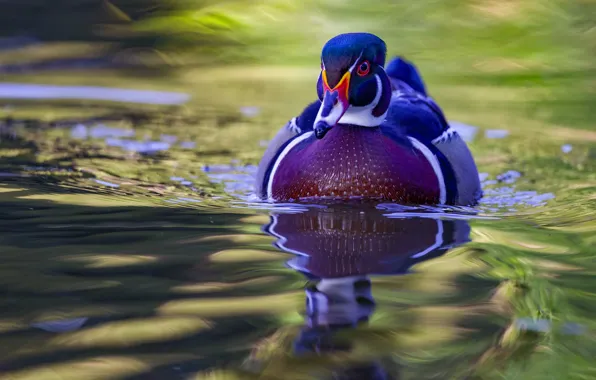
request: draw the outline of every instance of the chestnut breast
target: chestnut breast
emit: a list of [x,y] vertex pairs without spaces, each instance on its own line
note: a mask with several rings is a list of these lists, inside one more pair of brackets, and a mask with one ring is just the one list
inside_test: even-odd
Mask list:
[[290,200],[314,198],[350,198],[357,197],[384,200],[403,203],[414,203],[423,204],[438,203],[440,194],[439,181],[431,164],[421,151],[412,146],[403,145],[385,135],[380,128],[373,128],[339,125],[329,131],[323,139],[318,140],[313,136],[282,153],[272,174],[271,196],[277,200]]

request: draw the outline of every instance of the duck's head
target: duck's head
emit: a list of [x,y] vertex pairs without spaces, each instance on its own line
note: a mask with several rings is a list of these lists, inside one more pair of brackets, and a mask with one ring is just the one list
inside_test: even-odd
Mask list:
[[391,97],[391,86],[390,81],[383,67],[386,57],[386,43],[375,35],[367,33],[348,33],[336,36],[327,42],[323,48],[321,56],[321,71],[317,85],[318,96],[322,103],[314,123],[315,135],[319,138],[323,138],[327,131],[339,123],[355,125],[365,127],[378,127],[383,121],[388,109]]

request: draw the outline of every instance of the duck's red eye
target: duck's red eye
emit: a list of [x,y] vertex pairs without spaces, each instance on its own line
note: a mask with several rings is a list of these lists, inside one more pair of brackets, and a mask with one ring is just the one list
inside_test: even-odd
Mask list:
[[360,76],[364,76],[368,74],[370,71],[370,65],[368,61],[363,61],[359,66],[357,70],[357,74]]

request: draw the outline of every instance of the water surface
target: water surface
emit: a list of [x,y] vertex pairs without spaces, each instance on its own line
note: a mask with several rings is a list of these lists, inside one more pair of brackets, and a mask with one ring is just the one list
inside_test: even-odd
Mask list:
[[[479,164],[486,196],[478,207],[418,207],[390,204],[263,204],[251,197],[252,175],[266,141],[285,120],[302,107],[279,85],[255,77],[233,84],[225,79],[196,79],[205,87],[221,94],[244,93],[240,97],[200,108],[154,109],[136,105],[60,103],[6,101],[11,120],[3,124],[0,188],[0,379],[185,379],[190,378],[341,379],[588,379],[596,376],[594,249],[596,228],[594,133],[543,124],[520,113],[508,117],[516,123],[502,123],[507,105],[490,103],[466,108],[470,98],[482,96],[484,90],[447,84],[435,90],[469,141]],[[284,86],[307,100],[312,83],[298,74]],[[548,126],[549,135],[535,132]]]

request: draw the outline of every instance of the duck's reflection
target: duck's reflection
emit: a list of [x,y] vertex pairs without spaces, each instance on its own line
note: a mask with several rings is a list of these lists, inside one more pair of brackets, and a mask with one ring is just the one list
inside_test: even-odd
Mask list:
[[[371,275],[401,275],[406,273],[414,264],[443,255],[450,249],[469,241],[470,225],[464,220],[440,219],[435,215],[393,218],[386,216],[385,212],[374,207],[352,207],[348,205],[325,208],[312,208],[300,213],[272,214],[270,223],[264,230],[277,238],[276,245],[281,249],[294,255],[288,262],[289,266],[302,273],[310,280],[306,290],[306,322],[295,342],[294,349],[296,354],[351,351],[351,343],[338,341],[336,334],[339,330],[353,328],[362,323],[367,323],[375,309],[375,301],[372,292]],[[383,379],[390,378],[379,363],[370,362],[339,369],[334,374],[335,378],[350,379]]]

